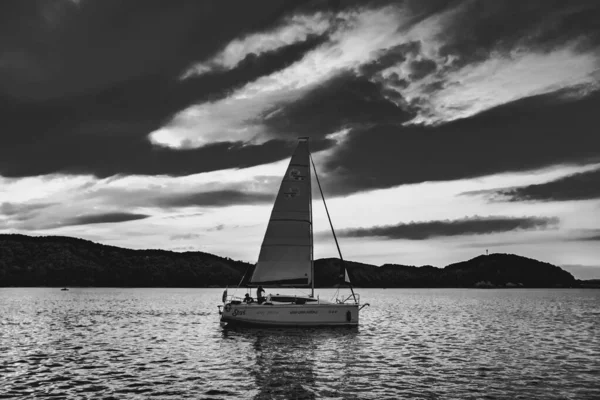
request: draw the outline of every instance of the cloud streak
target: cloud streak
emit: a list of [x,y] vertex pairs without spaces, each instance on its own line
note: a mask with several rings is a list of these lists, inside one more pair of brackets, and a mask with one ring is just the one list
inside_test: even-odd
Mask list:
[[581,229],[574,232],[576,236],[571,238],[571,240],[576,241],[600,241],[600,229]]
[[40,203],[24,204],[18,203],[4,202],[0,204],[0,214],[9,217],[13,217],[18,220],[24,220],[32,217],[36,215],[43,210],[53,205],[53,203]]
[[394,45],[399,40],[397,34],[398,25],[406,18],[400,9],[391,6],[385,8],[343,12],[337,16],[339,20],[335,31],[330,34],[329,41],[306,53],[302,59],[282,70],[248,83],[225,98],[212,102],[208,102],[193,106],[179,113],[165,126],[151,133],[150,138],[154,144],[171,148],[201,147],[218,140],[234,142],[245,141],[260,143],[273,138],[272,131],[266,130],[261,119],[271,114],[281,107],[301,99],[305,94],[316,86],[371,60],[376,50]]
[[83,215],[72,218],[58,224],[61,226],[88,225],[93,224],[97,224],[118,223],[139,220],[144,219],[149,217],[149,215],[123,212],[113,212],[109,213],[103,213]]
[[366,228],[346,229],[339,232],[340,237],[380,237],[391,239],[424,240],[436,237],[442,237],[472,235],[480,235],[514,231],[547,229],[555,227],[560,221],[556,218],[528,217],[475,217],[455,220],[416,222]]
[[250,34],[240,39],[234,39],[220,52],[209,60],[194,65],[185,72],[181,79],[185,79],[220,70],[230,70],[236,67],[245,59],[250,56],[257,57],[297,43],[306,41],[312,37],[323,35],[329,28],[329,21],[333,16],[320,12],[313,15],[293,15],[288,17],[276,28],[271,31]]
[[358,127],[350,131],[341,145],[325,159],[321,168],[328,183],[326,187],[333,188],[330,195],[377,189],[427,181],[446,181],[476,177],[505,172],[531,170],[559,164],[590,164],[600,160],[600,140],[594,128],[600,124],[600,116],[596,111],[600,106],[600,93],[590,95],[583,99],[569,98],[568,91],[531,97],[497,107],[469,118],[458,120],[438,126],[380,124]]
[[0,229],[15,229],[29,231],[49,230],[67,227],[103,224],[116,224],[133,221],[142,220],[150,217],[150,215],[124,212],[101,212],[90,214],[80,214],[75,216],[71,216],[62,210],[62,214],[52,215],[46,215],[38,219],[36,215],[24,214],[17,218],[13,218],[9,223],[3,223],[0,220]]
[[193,206],[208,207],[224,207],[239,204],[257,204],[273,202],[275,193],[265,193],[247,192],[236,190],[219,190],[217,191],[212,191],[192,193],[186,193],[158,198],[154,203],[159,206],[164,207],[189,207]]
[[514,202],[527,201],[560,201],[583,200],[595,199],[600,198],[600,169],[574,174],[549,182],[521,187],[511,188],[491,191],[487,191],[492,201],[510,201]]
[[[496,54],[481,63],[468,65],[458,70],[450,71],[443,76],[439,74],[420,81],[400,91],[408,101],[418,105],[419,115],[411,123],[435,124],[472,116],[496,106],[508,103],[529,96],[555,92],[564,88],[585,87],[587,91],[597,90],[600,86],[597,74],[600,59],[593,53],[582,53],[577,50],[576,42],[550,52],[539,52],[527,49],[516,50],[508,55]],[[432,92],[428,89],[433,85],[438,89]]]

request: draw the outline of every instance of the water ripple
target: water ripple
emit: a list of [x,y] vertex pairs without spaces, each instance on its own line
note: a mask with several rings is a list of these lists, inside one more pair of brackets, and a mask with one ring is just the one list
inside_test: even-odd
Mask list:
[[223,329],[219,327],[216,305],[221,296],[219,289],[73,289],[68,292],[47,288],[0,289],[0,398],[51,398],[270,399],[600,399],[600,382],[597,377],[600,366],[600,290],[361,290],[363,298],[373,305],[361,312],[361,327],[350,329]]

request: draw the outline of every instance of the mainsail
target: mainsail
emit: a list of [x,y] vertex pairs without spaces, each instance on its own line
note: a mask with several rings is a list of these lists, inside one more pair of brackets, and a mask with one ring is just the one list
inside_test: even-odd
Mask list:
[[293,155],[281,184],[271,215],[261,248],[257,265],[250,280],[251,284],[304,287],[310,286],[313,278],[312,269],[311,185],[308,139],[303,137],[299,142]]

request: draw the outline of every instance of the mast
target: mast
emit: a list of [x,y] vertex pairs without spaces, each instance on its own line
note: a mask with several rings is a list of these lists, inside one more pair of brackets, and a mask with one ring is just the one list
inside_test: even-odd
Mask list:
[[[309,156],[318,185],[326,212],[330,225],[336,245],[340,259],[342,267],[344,279],[345,280],[346,269],[345,264],[337,238],[330,216],[326,203],[326,202],[318,176],[312,156],[309,151]],[[348,282],[353,298],[356,304],[356,298],[351,282]],[[311,228],[312,230],[312,223]],[[312,241],[312,234],[311,239]]]
[[[310,239],[310,244],[311,274],[311,293],[310,297],[314,297],[314,283],[315,279],[314,270],[314,248],[313,225],[313,221],[312,198],[312,188],[310,176],[310,165],[308,170],[309,176],[308,183],[309,203]],[[310,158],[310,146],[308,146],[308,152]],[[306,137],[307,143],[310,137]]]

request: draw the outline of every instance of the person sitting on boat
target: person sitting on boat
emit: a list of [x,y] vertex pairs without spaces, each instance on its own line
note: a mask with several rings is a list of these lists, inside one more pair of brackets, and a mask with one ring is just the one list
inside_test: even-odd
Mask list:
[[245,295],[244,302],[248,304],[253,303],[254,301],[254,300],[247,292]]
[[259,304],[261,304],[265,301],[264,294],[265,292],[262,286],[260,284],[257,289],[257,299]]

